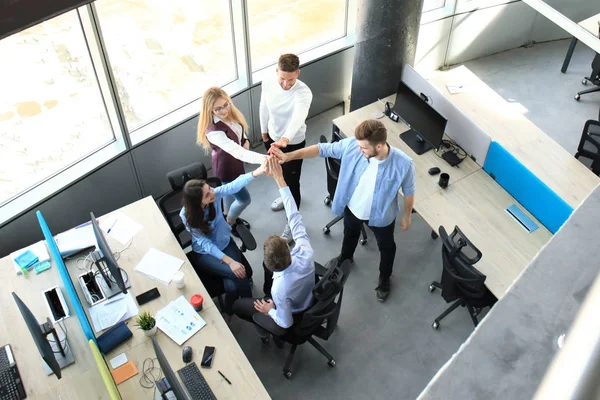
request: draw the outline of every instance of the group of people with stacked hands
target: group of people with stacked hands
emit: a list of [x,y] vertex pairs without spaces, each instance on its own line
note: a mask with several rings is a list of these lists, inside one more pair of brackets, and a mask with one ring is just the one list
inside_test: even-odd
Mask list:
[[[255,312],[266,314],[281,328],[286,329],[293,325],[295,317],[311,306],[315,278],[314,253],[299,211],[301,202],[300,179],[303,159],[320,156],[341,159],[341,165],[332,206],[333,213],[344,217],[344,233],[341,251],[335,262],[352,261],[364,223],[373,231],[380,252],[379,273],[376,295],[379,301],[385,301],[390,292],[390,282],[396,250],[394,228],[399,211],[397,191],[402,190],[405,205],[400,222],[401,230],[409,229],[416,188],[416,175],[413,161],[401,151],[387,144],[387,131],[380,120],[366,120],[357,126],[352,138],[305,147],[306,120],[312,100],[312,91],[299,78],[299,58],[293,54],[280,55],[274,78],[263,80],[260,107],[260,120],[262,139],[267,150],[267,155],[251,151],[249,147],[247,122],[225,91],[217,87],[211,87],[203,94],[198,126],[197,142],[208,152],[212,152],[212,172],[223,184],[213,189],[205,180],[191,179],[184,186],[181,219],[192,236],[192,254],[195,267],[223,278],[226,293],[224,308],[225,319],[229,322],[234,314],[250,322]],[[287,218],[282,234],[269,236],[264,243],[265,297],[254,299],[239,250],[231,237],[240,221],[240,215],[252,200],[246,186],[262,174],[272,177],[279,188],[279,197],[270,205],[273,211],[285,210]],[[260,165],[253,171],[245,174],[244,163]]]

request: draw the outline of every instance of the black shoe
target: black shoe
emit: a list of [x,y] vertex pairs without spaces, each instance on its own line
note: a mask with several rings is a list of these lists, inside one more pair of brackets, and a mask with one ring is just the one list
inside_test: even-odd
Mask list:
[[376,294],[377,298],[380,302],[384,302],[387,298],[389,296],[390,288],[390,283],[389,279],[384,280],[382,283],[381,279],[379,285],[376,289]]

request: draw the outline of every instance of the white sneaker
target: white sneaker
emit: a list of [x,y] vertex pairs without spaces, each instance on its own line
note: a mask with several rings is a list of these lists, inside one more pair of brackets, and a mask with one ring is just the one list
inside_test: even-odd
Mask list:
[[280,198],[278,198],[274,200],[271,205],[271,209],[274,211],[279,211],[284,209],[284,207],[283,200]]
[[293,242],[293,238],[290,226],[286,222],[285,228],[281,236],[282,237],[287,240],[288,244],[289,244]]

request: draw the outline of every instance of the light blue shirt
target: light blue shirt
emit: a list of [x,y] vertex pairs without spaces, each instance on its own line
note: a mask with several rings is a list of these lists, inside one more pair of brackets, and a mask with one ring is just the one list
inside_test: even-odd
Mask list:
[[[399,149],[389,146],[390,151],[388,157],[380,163],[376,177],[376,182],[368,225],[376,227],[384,227],[390,225],[395,219],[399,212],[398,199],[398,192],[402,187],[403,196],[413,196],[416,191],[416,174],[413,160]],[[324,158],[330,157],[340,159],[341,163],[340,171],[331,211],[338,215],[342,215],[357,187],[360,179],[369,164],[369,162],[359,150],[358,141],[354,138],[347,138],[335,143],[319,143],[319,155]]]
[[292,262],[284,271],[273,271],[273,283],[271,291],[272,298],[276,308],[269,310],[269,315],[281,328],[289,328],[293,323],[293,314],[306,310],[311,304],[313,298],[312,291],[315,285],[315,269],[313,257],[314,252],[311,245],[299,211],[288,186],[280,189],[280,194],[284,205],[295,246],[291,253]]
[[[209,254],[220,260],[224,257],[223,251],[229,243],[230,239],[231,228],[224,218],[221,203],[221,198],[236,193],[254,179],[251,172],[239,176],[239,177],[230,183],[214,188],[215,200],[214,204],[216,213],[215,219],[209,223],[211,230],[211,235],[207,236],[201,231],[195,228],[191,229],[187,224],[185,216],[185,207],[182,207],[179,215],[183,223],[192,236],[192,250],[201,254]],[[205,220],[209,218],[209,208],[205,206]]]

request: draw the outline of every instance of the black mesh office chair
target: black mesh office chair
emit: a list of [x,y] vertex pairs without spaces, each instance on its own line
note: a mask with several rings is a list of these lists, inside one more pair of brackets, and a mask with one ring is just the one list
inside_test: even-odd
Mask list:
[[491,307],[497,300],[485,285],[486,276],[477,270],[473,265],[481,259],[482,253],[471,243],[457,226],[449,236],[444,227],[440,225],[439,234],[442,240],[442,253],[443,267],[441,283],[433,281],[428,289],[431,293],[437,288],[442,290],[441,295],[447,303],[455,301],[450,307],[435,319],[432,325],[433,329],[439,329],[440,321],[453,311],[460,306],[467,307],[474,325],[478,325],[478,316],[485,307]]
[[[267,315],[256,313],[253,318],[254,322],[266,330],[278,339],[291,344],[292,346],[283,368],[283,374],[289,380],[292,375],[290,368],[293,357],[298,345],[308,342],[327,358],[329,367],[334,367],[336,363],[331,354],[316,341],[314,337],[327,340],[335,330],[339,316],[342,302],[344,285],[349,275],[351,267],[351,262],[347,260],[338,266],[334,263],[330,263],[330,267],[325,271],[321,266],[316,266],[317,279],[321,273],[322,277],[318,280],[313,290],[314,299],[312,304],[307,310],[294,316],[294,323],[289,329],[285,329],[273,326],[271,318]],[[319,270],[323,270],[320,274]]]
[[[325,158],[325,162],[327,175],[327,185],[328,195],[323,202],[328,206],[331,205],[336,190],[337,184],[341,163],[339,159],[331,158]],[[330,233],[330,228],[338,222],[343,219],[343,215],[340,215],[329,222],[323,229],[323,233],[327,235]],[[360,239],[360,243],[364,246],[367,242],[367,235],[363,224],[361,231],[362,238]],[[332,141],[332,143],[341,139],[334,131]],[[320,140],[321,143],[327,143],[327,140],[324,135],[321,135]]]
[[[192,245],[191,235],[186,229],[179,215],[182,205],[181,201],[182,197],[182,190],[185,183],[191,179],[204,179],[213,187],[220,186],[222,182],[217,178],[208,178],[205,166],[201,163],[194,163],[170,172],[166,175],[172,190],[160,198],[158,202],[160,208],[171,230],[183,249]],[[203,270],[198,268],[194,264],[193,259],[189,256],[191,249],[186,255],[197,274],[212,298],[217,298],[221,309],[223,309],[223,303],[222,296],[225,292],[222,279]],[[243,253],[247,250],[254,250],[256,247],[256,242],[253,236],[247,228],[242,223],[236,227],[242,243],[240,249],[242,253],[242,263],[246,268],[247,277],[251,279],[253,272],[251,267]]]
[[[600,176],[600,121],[588,120],[585,124],[575,157],[581,161],[581,158],[591,160],[590,168],[594,174]],[[587,165],[590,161],[583,163]]]
[[[588,82],[591,82],[595,87],[578,92],[575,96],[575,100],[579,101],[581,95],[600,91],[600,54],[596,53],[591,65],[592,71],[589,77],[584,77],[582,81],[582,85],[587,85]],[[598,37],[600,37],[600,20],[599,23],[599,28]]]

